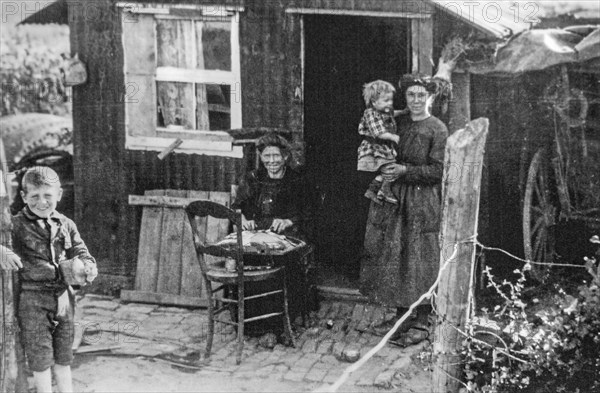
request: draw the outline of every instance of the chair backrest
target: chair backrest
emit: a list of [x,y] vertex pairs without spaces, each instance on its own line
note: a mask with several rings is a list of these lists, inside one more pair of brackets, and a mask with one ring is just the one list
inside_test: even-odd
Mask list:
[[[232,258],[236,260],[236,266],[241,279],[243,272],[243,254],[242,231],[242,214],[216,202],[200,200],[192,202],[185,208],[192,230],[193,238],[196,251],[202,272],[205,274],[209,269],[204,259],[204,255]],[[205,244],[200,241],[201,237],[199,231],[197,217],[206,217],[208,216],[223,219],[228,219],[235,227],[237,241],[227,246]]]

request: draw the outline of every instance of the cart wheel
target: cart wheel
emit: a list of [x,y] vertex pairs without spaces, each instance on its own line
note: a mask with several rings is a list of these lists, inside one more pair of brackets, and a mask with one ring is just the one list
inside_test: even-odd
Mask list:
[[[554,232],[557,214],[557,208],[553,200],[550,189],[551,183],[549,177],[548,165],[546,163],[544,151],[540,148],[534,156],[529,168],[525,192],[523,210],[523,231],[525,259],[540,262],[553,262],[554,254]],[[531,272],[535,279],[542,280],[547,270],[539,265],[533,265]]]

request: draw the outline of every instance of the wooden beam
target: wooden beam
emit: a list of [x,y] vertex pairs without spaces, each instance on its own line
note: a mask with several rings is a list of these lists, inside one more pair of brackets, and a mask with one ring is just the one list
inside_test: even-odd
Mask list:
[[350,301],[355,302],[366,303],[368,302],[368,298],[360,293],[358,289],[340,288],[336,287],[320,286],[316,286],[320,297],[327,300]]
[[155,206],[162,207],[181,208],[185,208],[190,203],[199,199],[181,197],[159,196],[152,196],[146,195],[142,196],[138,195],[128,195],[128,201],[129,205],[136,206]]
[[148,303],[155,304],[179,306],[180,307],[190,307],[203,308],[208,307],[208,303],[207,299],[194,297],[163,293],[129,290],[121,290],[120,299],[127,302]]
[[156,73],[155,80],[158,81],[173,82],[196,83],[212,83],[227,84],[233,85],[238,80],[232,71],[212,70],[191,69],[169,66],[156,67]]
[[437,291],[436,305],[438,317],[434,335],[433,354],[436,364],[434,368],[432,392],[458,392],[461,369],[461,345],[464,338],[458,330],[463,330],[468,317],[470,292],[473,285],[473,273],[476,250],[473,237],[477,235],[477,223],[479,208],[481,177],[483,165],[483,157],[489,122],[487,118],[480,118],[467,124],[466,128],[457,131],[448,138],[445,154],[443,189],[442,222],[440,235],[441,241],[440,263],[445,264],[457,246],[456,256],[442,273]]
[[374,17],[387,17],[396,18],[419,19],[427,19],[431,18],[431,13],[417,12],[404,12],[400,11],[398,12],[359,10],[331,9],[307,8],[287,8],[285,13],[291,14],[314,15],[336,15],[351,16]]
[[184,142],[181,138],[176,138],[174,142],[173,142],[166,148],[160,153],[157,156],[159,160],[163,160],[165,157],[171,153],[179,146]]
[[113,349],[117,349],[121,347],[121,345],[117,344],[100,344],[102,345],[98,345],[86,346],[78,347],[74,352],[78,354],[88,353],[95,352],[108,351]]
[[123,8],[125,12],[128,12],[138,14],[152,14],[167,15],[172,13],[175,9],[177,14],[183,11],[201,11],[204,16],[227,16],[234,12],[243,12],[246,7],[234,5],[208,5],[186,4],[169,4],[147,3],[118,2],[114,5],[118,8]]
[[428,75],[432,75],[433,66],[432,65],[433,29],[433,23],[432,19],[413,19],[411,22],[411,37],[412,59],[412,72],[418,72]]

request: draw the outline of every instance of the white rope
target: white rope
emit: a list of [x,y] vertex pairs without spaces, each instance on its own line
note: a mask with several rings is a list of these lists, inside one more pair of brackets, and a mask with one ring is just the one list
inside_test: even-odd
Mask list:
[[370,350],[360,359],[345,369],[341,376],[337,379],[335,383],[330,386],[321,387],[313,391],[315,392],[336,392],[343,383],[349,378],[350,374],[357,370],[362,366],[374,355],[383,348],[389,339],[409,316],[411,315],[413,311],[422,301],[431,297],[441,279],[442,273],[453,259],[455,258],[458,251],[458,244],[463,242],[458,243],[455,243],[453,253],[444,263],[440,269],[437,277],[435,281],[428,291],[422,295],[417,301],[412,304],[406,312],[395,324],[381,340],[377,345]]

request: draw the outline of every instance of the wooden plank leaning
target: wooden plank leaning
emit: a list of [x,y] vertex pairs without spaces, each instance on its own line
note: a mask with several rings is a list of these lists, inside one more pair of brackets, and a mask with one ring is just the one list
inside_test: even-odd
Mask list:
[[460,383],[461,360],[460,349],[464,337],[458,330],[464,330],[465,324],[469,316],[469,298],[473,284],[473,272],[475,264],[475,244],[479,206],[483,157],[489,122],[487,118],[479,118],[468,123],[466,128],[457,131],[449,137],[446,146],[444,169],[442,217],[440,234],[441,242],[441,264],[453,254],[455,246],[459,247],[455,258],[442,273],[441,279],[437,290],[437,322],[434,335],[433,352],[434,369],[432,391],[442,393],[459,391]]
[[[158,268],[160,253],[160,242],[163,214],[162,207],[152,205],[144,208],[142,219],[138,251],[137,266],[135,285],[136,290],[151,292],[155,292],[157,288],[158,276]],[[155,197],[164,196],[164,190],[150,190],[145,192],[146,196],[151,197]],[[148,245],[159,245],[155,247],[148,247]]]
[[[186,222],[187,218],[183,209],[169,209],[163,208],[162,229],[158,241],[160,244],[160,252],[158,270],[157,292],[162,293],[166,293],[179,294],[181,282],[181,255],[182,249],[183,227]],[[184,197],[188,194],[186,190],[166,190],[166,196],[173,197]]]
[[[130,204],[136,206],[144,206],[140,236],[136,275],[135,290],[121,290],[120,300],[196,307],[206,305],[206,299],[202,298],[202,276],[193,244],[191,229],[183,208],[193,200],[211,200],[229,207],[231,196],[229,192],[178,190],[147,190],[144,196],[129,195]],[[199,224],[205,238],[200,240],[206,242],[217,242],[229,233],[229,220],[206,217]],[[218,261],[212,257],[207,257],[209,263]]]
[[[0,310],[1,317],[0,332],[0,393],[10,393],[18,391],[27,391],[27,381],[24,369],[24,359],[20,344],[16,317],[14,288],[16,284],[16,275],[11,271],[4,271],[0,268],[0,299],[2,308]],[[7,165],[7,159],[2,141],[0,138],[0,244],[8,248],[11,248],[11,222],[9,209],[10,203],[10,190],[7,177],[8,170]]]
[[[183,244],[181,258],[181,268],[182,272],[181,279],[181,290],[180,294],[184,296],[201,297],[203,296],[202,288],[203,284],[202,276],[197,259],[196,252],[193,243],[193,236],[191,227],[186,216],[184,222],[182,222],[183,228]],[[209,200],[209,191],[193,191],[189,190],[187,196],[189,199],[198,200]],[[198,218],[199,222],[199,228],[203,228],[205,234],[207,217]]]

